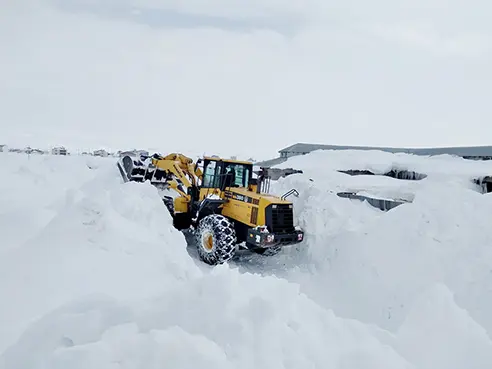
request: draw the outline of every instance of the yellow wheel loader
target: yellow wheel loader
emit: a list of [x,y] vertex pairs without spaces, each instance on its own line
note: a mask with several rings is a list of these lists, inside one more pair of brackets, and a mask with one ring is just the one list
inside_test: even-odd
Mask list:
[[293,212],[293,204],[286,199],[289,195],[299,196],[295,188],[279,198],[269,194],[270,180],[267,169],[261,168],[257,178],[253,178],[253,162],[223,159],[215,156],[201,158],[195,164],[192,159],[179,153],[164,155],[143,153],[127,153],[122,155],[117,163],[121,175],[125,181],[149,182],[160,190],[164,202],[172,216],[174,227],[180,230],[192,230],[200,258],[206,263],[212,265],[221,264],[231,259],[239,248],[245,248],[262,255],[272,255],[278,252],[281,247],[303,242],[304,232],[294,225]]

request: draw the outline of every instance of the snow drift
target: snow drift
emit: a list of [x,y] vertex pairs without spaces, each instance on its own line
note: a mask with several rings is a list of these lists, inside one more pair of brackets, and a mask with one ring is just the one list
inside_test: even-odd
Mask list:
[[[4,347],[7,334],[16,332],[27,325],[29,321],[74,298],[95,293],[108,293],[117,297],[143,297],[155,291],[162,291],[176,280],[196,271],[182,266],[194,264],[183,247],[183,236],[172,228],[172,223],[166,209],[161,206],[160,199],[152,186],[139,186],[133,183],[123,187],[111,169],[91,174],[83,158],[51,158],[31,157],[32,169],[22,172],[30,175],[22,179],[25,192],[4,192],[4,217],[9,215],[8,205],[25,204],[26,215],[37,220],[37,224],[43,224],[43,228],[30,227],[20,220],[8,225],[20,236],[20,244],[6,245],[0,263],[0,288],[2,299],[10,301],[0,307],[2,330],[0,337],[0,347]],[[12,155],[2,160],[15,161],[22,165],[24,157]],[[73,187],[60,187],[59,183],[73,183]],[[31,176],[39,176],[40,180],[36,182],[29,181]],[[31,195],[40,200],[31,203]],[[30,182],[32,188],[25,189]]]
[[[5,302],[0,308],[0,368],[187,368],[198,365],[204,368],[300,368],[309,367],[366,368],[485,369],[492,363],[491,322],[488,312],[492,306],[490,266],[492,254],[489,250],[492,232],[486,225],[491,198],[475,191],[469,177],[492,170],[491,164],[468,162],[449,157],[427,158],[377,153],[325,152],[290,159],[285,165],[305,171],[276,182],[272,190],[281,193],[295,186],[301,194],[295,201],[297,221],[306,230],[306,242],[269,259],[256,255],[211,269],[189,255],[184,236],[171,227],[171,219],[152,185],[120,182],[113,159],[73,157],[28,157],[20,155],[0,155],[0,169],[11,174],[10,184],[2,184],[0,230],[9,236],[0,249],[0,298]],[[365,204],[336,197],[336,191],[357,188],[379,193],[412,196],[413,202],[384,213]],[[412,183],[385,177],[351,177],[336,170],[350,168],[386,171],[397,165],[426,174],[427,178]],[[26,216],[27,222],[16,221],[8,215]]]
[[367,327],[357,322],[340,319],[299,293],[295,285],[272,277],[264,278],[253,275],[241,274],[226,267],[219,267],[209,274],[167,290],[160,298],[138,302],[135,307],[127,303],[94,299],[77,302],[53,312],[32,326],[15,346],[4,354],[7,368],[66,368],[109,368],[116,363],[123,368],[187,368],[198,365],[205,368],[290,368],[328,366],[347,368],[412,368],[391,346],[384,345],[371,334]]
[[[472,178],[492,172],[492,163],[470,161],[445,155],[431,158],[403,154],[399,155],[377,152],[366,153],[331,151],[313,153],[305,157],[293,158],[283,165],[302,169],[305,174],[288,177],[276,183],[274,190],[281,194],[294,186],[302,193],[301,197],[294,200],[298,222],[307,231],[305,247],[293,252],[284,251],[285,262],[301,261],[314,273],[291,275],[291,279],[301,282],[303,291],[323,306],[333,309],[338,315],[358,319],[396,332],[406,317],[412,304],[419,296],[436,283],[442,283],[453,292],[457,304],[468,312],[472,318],[492,334],[492,317],[488,313],[492,308],[492,276],[490,266],[492,262],[492,232],[488,215],[492,206],[492,196],[480,193]],[[373,194],[388,194],[393,197],[404,195],[412,199],[412,203],[403,205],[384,213],[361,202],[338,198],[335,194],[338,190],[349,190],[363,189]],[[393,168],[412,170],[427,174],[426,178],[419,181],[404,181],[387,177],[364,176],[353,177],[337,171],[341,168],[357,168],[383,173]]]

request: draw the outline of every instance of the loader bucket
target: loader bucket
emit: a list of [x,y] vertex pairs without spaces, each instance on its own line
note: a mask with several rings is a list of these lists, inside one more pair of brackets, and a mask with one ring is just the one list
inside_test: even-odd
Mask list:
[[118,160],[117,165],[124,182],[132,181],[141,182],[150,181],[152,185],[157,185],[160,187],[167,184],[168,177],[167,173],[151,164],[151,159],[147,156],[139,156],[126,155]]
[[122,177],[125,182],[133,181],[144,182],[145,178],[146,169],[142,162],[137,158],[134,158],[128,155],[121,158],[117,163],[118,168]]

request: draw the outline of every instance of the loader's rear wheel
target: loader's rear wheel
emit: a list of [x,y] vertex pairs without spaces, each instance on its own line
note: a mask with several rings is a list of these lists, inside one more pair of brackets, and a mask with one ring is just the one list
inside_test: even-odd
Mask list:
[[228,261],[234,256],[236,249],[236,236],[234,226],[226,217],[216,214],[208,215],[200,221],[196,231],[195,238],[199,256],[206,263],[212,265],[222,264]]

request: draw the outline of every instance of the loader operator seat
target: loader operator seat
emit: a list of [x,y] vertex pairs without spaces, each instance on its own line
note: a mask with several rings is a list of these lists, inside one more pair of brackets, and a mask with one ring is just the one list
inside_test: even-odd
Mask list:
[[225,176],[225,179],[224,188],[230,187],[234,186],[235,182],[235,171],[233,167],[230,167],[226,170],[228,170]]

